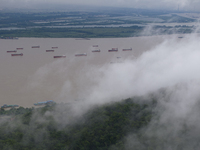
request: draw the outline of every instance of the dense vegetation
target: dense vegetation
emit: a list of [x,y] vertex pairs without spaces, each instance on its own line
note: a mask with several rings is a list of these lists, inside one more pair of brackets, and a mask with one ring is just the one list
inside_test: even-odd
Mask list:
[[[42,150],[46,149],[47,150],[70,149],[76,150],[85,149],[85,150],[92,149],[107,149],[112,148],[116,149],[116,147],[123,149],[124,145],[124,138],[129,132],[138,133],[141,128],[147,125],[150,120],[151,120],[153,105],[142,103],[144,104],[135,103],[133,99],[127,99],[120,102],[112,103],[108,105],[98,106],[88,111],[80,117],[74,122],[66,125],[61,128],[58,128],[58,123],[54,119],[53,115],[56,108],[58,104],[51,106],[46,106],[42,108],[25,108],[21,107],[16,109],[14,108],[6,111],[1,109],[0,113],[1,113],[0,120],[1,124],[0,129],[0,149],[31,150]],[[48,112],[52,112],[52,115],[48,116],[48,117],[44,115]]]
[[181,13],[176,13],[164,11],[143,10],[127,8],[109,8],[105,9],[101,8],[95,9],[95,8],[88,11],[84,10],[80,11],[51,11],[47,12],[41,11],[32,12],[29,10],[22,12],[17,12],[5,10],[0,10],[0,37],[4,38],[7,37],[39,37],[66,38],[94,38],[98,37],[100,38],[127,37],[138,36],[142,35],[144,29],[150,25],[156,23],[160,23],[160,26],[155,26],[151,29],[153,35],[158,34],[186,33],[191,33],[193,30],[193,26],[182,26],[176,27],[165,25],[171,23],[183,23],[194,22],[197,20],[190,17],[186,17],[181,15]]
[[114,28],[41,28],[25,30],[8,30],[0,31],[1,35],[4,37],[40,37],[51,38],[55,37],[60,38],[96,38],[109,37],[107,38],[116,37],[130,37],[134,35],[136,36],[139,35],[143,28],[144,27],[132,26],[134,27],[122,28],[124,27]]
[[[155,150],[166,149],[186,150],[191,149],[198,150],[200,145],[199,142],[200,137],[199,130],[199,121],[198,117],[200,114],[199,108],[200,104],[199,101],[192,110],[192,114],[187,114],[186,118],[183,116],[179,117],[172,113],[180,110],[167,109],[167,107],[174,108],[175,103],[171,102],[170,103],[169,94],[162,91],[156,96],[149,95],[148,97],[136,97],[98,106],[94,106],[80,113],[76,112],[83,108],[77,106],[78,103],[64,104],[56,104],[52,106],[47,106],[39,108],[13,108],[9,110],[5,110],[1,109],[0,114],[0,149],[3,150],[86,150],[90,149],[105,150]],[[75,107],[75,111],[69,111]],[[162,98],[158,101],[159,97]]]
[[131,37],[145,35],[150,35],[171,34],[177,34],[192,33],[195,29],[196,28],[185,26],[178,26],[174,27],[160,26],[156,26],[151,29],[150,32],[143,32],[144,28],[145,27],[137,26],[133,26],[131,27],[116,27],[106,28],[102,27],[90,28],[43,28],[35,28],[27,30],[4,30],[0,31],[1,38],[18,37],[33,37],[56,38],[105,38],[126,37]]

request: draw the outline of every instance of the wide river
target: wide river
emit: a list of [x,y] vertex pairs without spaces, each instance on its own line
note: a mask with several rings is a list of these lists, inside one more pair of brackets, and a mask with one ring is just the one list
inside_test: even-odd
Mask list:
[[[87,73],[87,66],[95,68],[99,68],[104,65],[111,65],[114,63],[121,62],[127,58],[134,59],[143,53],[152,49],[166,38],[171,36],[156,36],[150,37],[114,38],[79,39],[65,38],[33,38],[5,39],[0,39],[0,107],[4,104],[16,104],[25,107],[32,107],[34,103],[42,101],[53,100],[58,103],[71,101],[69,99],[81,98],[76,95],[90,84],[89,78],[84,78]],[[23,56],[11,56],[12,53],[6,53],[11,50],[17,50],[15,54],[23,53]],[[87,56],[76,57],[74,56],[79,53],[87,53]],[[118,48],[118,52],[108,52],[108,50],[114,48]],[[58,55],[66,55],[66,58],[52,58]],[[66,81],[70,81],[70,88],[63,88],[67,86]],[[133,51],[122,51],[122,49],[126,49],[131,47]],[[102,52],[91,52],[96,49],[100,49]],[[54,52],[46,52],[46,50],[51,50],[54,49]],[[32,48],[32,46],[41,46],[38,48]],[[23,48],[23,50],[18,50],[16,48]],[[59,47],[57,48],[51,48],[53,47]]]

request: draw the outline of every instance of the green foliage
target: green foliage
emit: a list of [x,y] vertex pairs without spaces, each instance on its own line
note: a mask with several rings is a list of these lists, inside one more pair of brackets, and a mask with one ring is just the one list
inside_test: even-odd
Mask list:
[[193,22],[197,21],[194,19],[181,16],[173,14],[170,16],[160,16],[158,17],[164,20],[164,22],[171,23],[184,23],[189,22]]
[[[85,11],[61,12],[63,11],[55,12],[4,12],[0,12],[0,36],[5,38],[8,37],[32,37],[55,38],[106,38],[123,37],[127,37],[140,36],[146,25],[153,23],[167,23],[179,23],[194,22],[197,20],[188,17],[184,17],[178,14],[173,14],[172,12],[168,12],[147,10],[139,10],[124,8],[113,9],[109,8],[107,11],[107,9],[96,11]],[[192,31],[189,26],[188,28],[183,27],[179,28],[175,27],[172,33],[169,27],[156,27],[161,29],[159,34],[186,33],[191,33]]]
[[23,30],[4,30],[0,31],[0,35],[4,37],[36,37],[55,38],[53,37],[62,38],[99,38],[110,37],[108,38],[115,37],[129,37],[134,36],[132,35],[138,36],[141,31],[142,31],[143,27],[134,26],[132,27],[123,27],[113,28],[115,27],[109,28],[100,27],[96,28],[44,28],[46,27],[33,29]]
[[[13,110],[7,110],[9,111],[2,110],[1,116],[9,115],[14,114],[15,118],[6,122],[0,126],[0,149],[8,149],[23,150],[27,149],[31,150],[40,149],[54,150],[61,149],[65,150],[96,149],[107,149],[115,145],[119,147],[123,147],[123,139],[129,132],[133,132],[137,133],[143,126],[147,125],[151,118],[152,111],[148,104],[139,104],[135,103],[133,99],[128,99],[121,102],[117,102],[102,106],[98,106],[88,111],[80,118],[78,122],[72,124],[68,124],[65,128],[59,129],[57,127],[58,125],[55,121],[53,116],[49,116],[45,116],[46,112],[50,112],[53,115],[55,110],[55,106],[46,106],[42,108],[34,109],[26,109],[21,107],[17,109],[16,108],[13,114]],[[46,121],[39,121],[44,119]],[[17,123],[20,121],[21,119],[21,123]],[[11,124],[15,124],[14,126]]]
[[146,106],[133,103],[133,101],[127,100],[123,102],[121,102],[113,103],[108,106],[104,106],[100,108],[95,108],[95,110],[90,110],[93,112],[88,112],[86,115],[88,119],[87,119],[83,125],[78,125],[74,130],[79,127],[80,136],[78,140],[73,142],[75,142],[74,147],[71,148],[74,149],[106,149],[112,145],[114,145],[122,140],[125,135],[129,132],[136,131],[134,132],[139,131],[140,128],[147,124],[150,120],[150,116],[151,112],[146,110]]
[[22,108],[24,107],[14,108],[14,107],[8,110],[6,110],[3,108],[0,109],[0,115],[17,115],[24,114],[24,113],[32,111],[34,108]]

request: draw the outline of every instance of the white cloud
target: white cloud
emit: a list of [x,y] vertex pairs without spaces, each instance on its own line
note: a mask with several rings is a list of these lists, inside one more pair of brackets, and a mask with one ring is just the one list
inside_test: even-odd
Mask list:
[[[164,8],[173,9],[178,9],[178,7],[186,10],[192,10],[195,8],[193,7],[198,7],[200,6],[200,2],[197,0],[175,0],[177,1],[171,0],[116,0],[103,0],[99,1],[95,0],[83,0],[85,1],[79,0],[72,0],[74,1],[68,0],[24,0],[0,0],[1,4],[1,7],[5,6],[9,7],[13,6],[18,7],[28,7],[34,4],[50,4],[54,3],[61,4],[71,4],[86,5],[105,6],[111,6],[118,7],[122,6],[123,7],[142,8],[149,8],[166,9]],[[17,6],[15,5],[18,4]]]

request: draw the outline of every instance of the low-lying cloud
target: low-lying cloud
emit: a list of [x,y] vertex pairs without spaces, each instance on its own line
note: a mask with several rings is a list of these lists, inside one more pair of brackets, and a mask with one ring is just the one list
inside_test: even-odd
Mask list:
[[[157,116],[151,120],[150,124],[140,132],[148,139],[145,143],[150,144],[154,143],[150,140],[154,138],[164,145],[158,145],[164,149],[175,149],[181,146],[184,149],[198,149],[198,140],[200,121],[198,117],[200,113],[199,108],[199,102],[200,96],[199,92],[200,88],[200,72],[199,67],[200,61],[199,57],[200,53],[199,49],[200,45],[199,41],[200,39],[198,35],[188,35],[181,39],[173,36],[149,51],[144,53],[138,58],[131,60],[126,60],[122,63],[111,64],[103,66],[99,69],[93,68],[87,72],[88,79],[93,79],[94,85],[89,87],[86,85],[87,89],[83,89],[83,93],[88,90],[87,95],[82,95],[83,101],[79,102],[83,104],[76,107],[75,112],[83,113],[84,108],[86,109],[92,105],[108,103],[112,101],[119,101],[126,98],[136,96],[144,96],[150,93],[159,93],[155,97],[157,96],[158,104],[155,110]],[[138,149],[145,149],[145,146],[136,135],[130,133],[126,138],[127,149],[131,149],[133,147],[138,147]],[[157,92],[163,89],[165,89],[164,94]],[[181,141],[177,142],[177,138],[181,139]],[[182,132],[188,132],[185,134]],[[64,88],[68,86],[63,86]]]
[[[74,102],[75,100],[87,102],[90,104],[106,103],[112,100],[119,100],[137,95],[138,96],[146,95],[146,94],[157,91],[161,88],[174,88],[174,86],[185,84],[186,87],[192,84],[198,87],[200,82],[200,72],[198,69],[200,62],[199,58],[200,54],[199,47],[200,49],[199,36],[195,34],[192,34],[180,39],[173,35],[167,36],[166,40],[152,49],[150,49],[137,58],[127,59],[120,63],[112,63],[114,64],[107,63],[103,65],[96,66],[91,64],[89,59],[87,62],[78,62],[73,58],[68,61],[60,60],[47,65],[39,69],[32,79],[30,84],[32,88],[39,88],[55,90],[56,89],[57,100],[61,102]],[[52,81],[56,80],[56,82]]]
[[[140,131],[144,137],[146,144],[151,144],[153,140],[157,140],[159,147],[156,149],[175,149],[179,148],[186,149],[199,149],[199,133],[200,122],[199,118],[200,112],[199,108],[200,92],[200,72],[199,68],[200,60],[200,38],[198,34],[190,34],[178,39],[176,35],[168,35],[163,42],[145,52],[136,58],[128,58],[118,63],[106,63],[102,65],[92,65],[89,60],[85,61],[85,62],[72,59],[66,60],[59,60],[44,66],[39,69],[30,81],[30,88],[40,88],[44,89],[49,87],[52,92],[56,90],[56,97],[55,101],[59,102],[70,103],[65,107],[57,106],[55,112],[46,112],[45,116],[54,116],[54,118],[61,128],[70,123],[74,122],[78,118],[86,111],[90,108],[95,105],[107,104],[113,101],[120,101],[127,98],[137,96],[147,96],[153,92],[159,103],[154,110],[156,115],[151,121],[148,126]],[[145,149],[145,145],[140,140],[136,134],[130,133],[125,137],[127,149],[131,149],[133,147],[140,149]],[[93,57],[88,57],[88,59],[93,59]],[[53,82],[55,78],[57,82]],[[46,121],[42,119],[38,121]],[[159,145],[160,141],[163,145]],[[34,120],[34,115],[31,119]],[[184,131],[186,134],[182,135]]]
[[[198,0],[179,0],[175,1],[171,0],[139,0],[141,1],[135,0],[103,0],[99,1],[93,0],[83,0],[85,1],[76,0],[72,1],[68,0],[56,0],[58,1],[51,0],[45,1],[47,0],[15,0],[17,1],[9,0],[1,0],[1,7],[25,7],[29,8],[34,5],[41,4],[46,4],[42,6],[44,7],[50,4],[64,4],[83,5],[102,6],[122,7],[138,8],[151,9],[164,9],[177,10],[179,9],[187,11],[188,10],[194,10],[194,8],[197,12],[200,5],[200,4]],[[17,4],[22,4],[20,5],[15,5]]]
[[101,72],[103,75],[99,78],[96,86],[92,87],[89,98],[92,102],[93,99],[99,99],[99,101],[105,99],[110,99],[110,97],[123,98],[130,97],[136,95],[143,95],[155,91],[159,90],[160,88],[171,87],[175,86],[176,84],[180,84],[184,83],[187,84],[194,83],[198,83],[200,79],[199,80],[200,71],[197,69],[200,62],[199,57],[200,53],[199,49],[200,45],[198,41],[199,37],[195,36],[191,37],[186,37],[180,41],[176,38],[167,39],[166,41],[159,45],[154,49],[144,53],[138,58],[134,60],[127,60],[122,63],[104,66],[97,72]]

